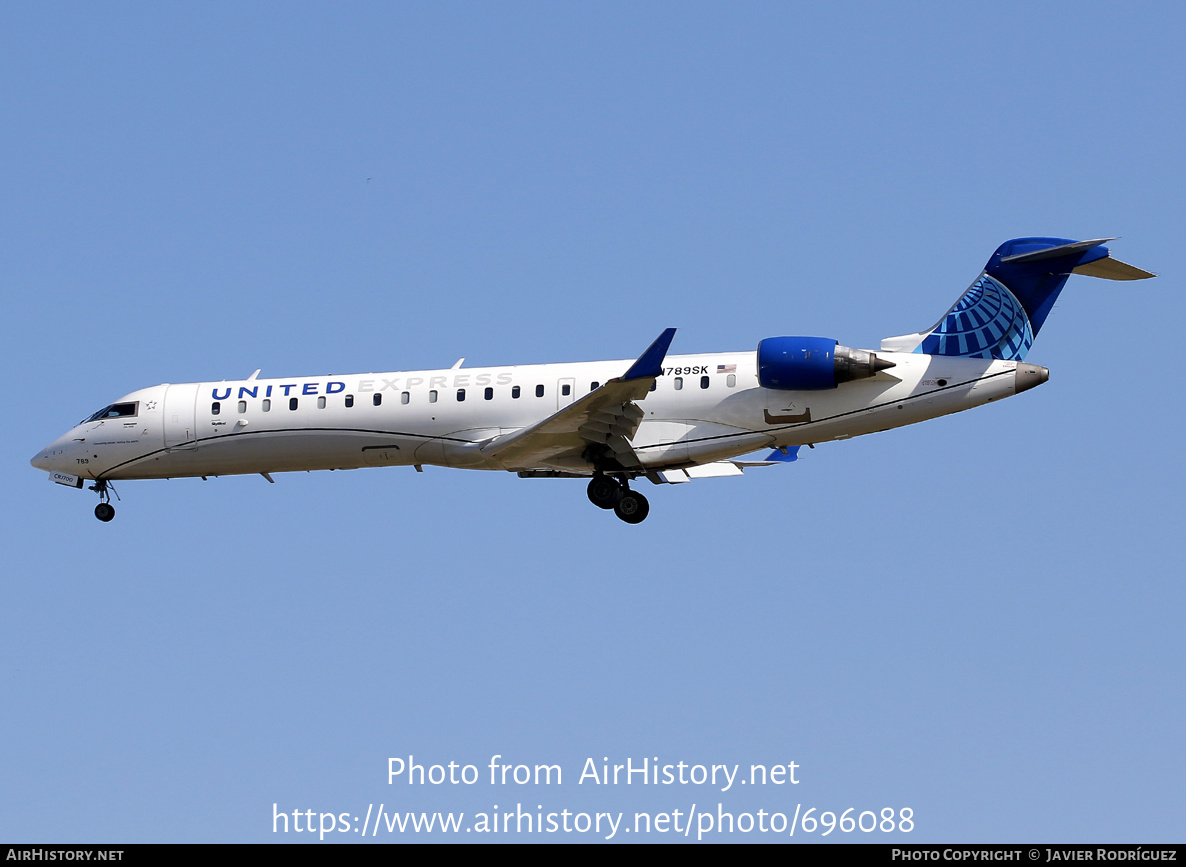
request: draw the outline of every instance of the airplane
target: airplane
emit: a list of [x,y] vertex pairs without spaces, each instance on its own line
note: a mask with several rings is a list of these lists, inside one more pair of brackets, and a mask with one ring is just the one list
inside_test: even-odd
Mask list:
[[[526,478],[586,478],[588,500],[629,524],[641,523],[649,513],[649,501],[630,484],[644,477],[654,484],[676,484],[794,461],[800,447],[891,429],[971,408],[1026,391],[1049,380],[1049,369],[1023,361],[1071,273],[1113,280],[1147,279],[1156,275],[1111,258],[1104,238],[1088,241],[1027,236],[1001,244],[972,284],[930,330],[883,339],[877,351],[847,347],[830,338],[791,336],[762,338],[754,351],[669,355],[676,329],[668,327],[637,359],[463,369],[463,357],[449,369],[259,379],[259,369],[245,380],[159,385],[134,391],[91,415],[42,450],[30,462],[57,483],[98,492],[97,519],[112,521],[114,481],[256,473],[273,483],[272,473],[407,465],[509,471]],[[770,448],[761,460],[744,457]]]

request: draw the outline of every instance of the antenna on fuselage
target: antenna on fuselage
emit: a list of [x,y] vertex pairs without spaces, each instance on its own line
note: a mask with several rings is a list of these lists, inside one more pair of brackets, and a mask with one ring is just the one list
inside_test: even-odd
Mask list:
[[466,358],[461,356],[457,361],[450,369],[454,369],[455,370],[461,368],[462,364]]
[[252,381],[256,379],[260,373],[262,369],[256,369],[247,379],[247,381]]

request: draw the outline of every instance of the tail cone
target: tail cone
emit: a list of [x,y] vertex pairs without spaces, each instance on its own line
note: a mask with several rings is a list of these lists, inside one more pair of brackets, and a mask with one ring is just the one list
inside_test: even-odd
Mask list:
[[1019,393],[1046,382],[1049,378],[1049,370],[1044,367],[1027,363],[1018,363],[1015,372],[1015,393]]

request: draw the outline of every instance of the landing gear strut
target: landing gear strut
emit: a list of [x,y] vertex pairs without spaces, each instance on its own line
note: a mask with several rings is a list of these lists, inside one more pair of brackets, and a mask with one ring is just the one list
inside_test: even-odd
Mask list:
[[94,485],[90,486],[90,490],[97,492],[101,498],[101,501],[95,508],[94,512],[97,519],[105,523],[111,521],[115,515],[115,508],[110,503],[110,494],[115,493],[118,500],[118,495],[113,486],[105,480],[99,479]]
[[612,509],[619,519],[630,524],[641,523],[649,514],[649,503],[642,494],[630,489],[625,478],[619,481],[599,473],[594,475],[587,489],[588,497],[593,504],[605,510]]

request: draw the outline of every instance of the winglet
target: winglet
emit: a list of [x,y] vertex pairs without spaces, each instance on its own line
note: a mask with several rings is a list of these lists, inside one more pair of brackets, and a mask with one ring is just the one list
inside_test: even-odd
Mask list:
[[773,450],[764,460],[768,462],[787,463],[796,461],[800,446],[792,446]]
[[667,328],[634,363],[622,377],[623,381],[652,377],[659,377],[662,373],[662,363],[676,332],[676,328]]

